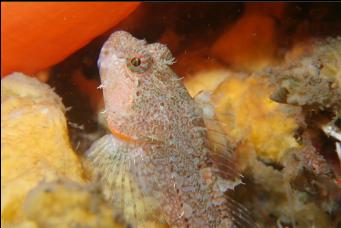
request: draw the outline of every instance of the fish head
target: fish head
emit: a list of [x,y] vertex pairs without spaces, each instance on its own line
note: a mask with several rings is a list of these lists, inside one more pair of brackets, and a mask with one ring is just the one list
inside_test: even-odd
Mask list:
[[[128,126],[138,122],[148,124],[144,120],[151,122],[152,115],[146,115],[146,109],[152,110],[155,107],[154,113],[159,111],[157,110],[158,94],[156,93],[155,85],[165,78],[166,78],[170,71],[168,65],[173,64],[173,58],[171,53],[167,46],[159,43],[147,44],[146,40],[139,40],[127,32],[123,31],[117,31],[112,34],[104,44],[101,50],[98,62],[99,69],[103,91],[105,107],[107,115],[108,126],[121,132],[128,131],[133,128]],[[130,132],[124,132],[127,134],[138,134]],[[142,127],[134,126],[142,131]],[[147,132],[142,133],[141,134],[147,135]]]

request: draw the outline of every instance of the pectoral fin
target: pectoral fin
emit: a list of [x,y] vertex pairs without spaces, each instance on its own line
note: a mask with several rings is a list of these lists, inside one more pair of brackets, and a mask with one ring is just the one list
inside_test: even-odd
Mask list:
[[137,183],[142,182],[136,178],[142,178],[138,175],[141,163],[139,160],[140,157],[138,153],[143,153],[142,149],[133,144],[131,145],[114,137],[113,135],[105,135],[93,144],[86,153],[86,158],[89,164],[93,179],[101,185],[103,193],[106,199],[111,202],[113,207],[121,211],[124,217],[135,226],[142,224],[148,221],[159,221],[158,209],[159,205],[152,196],[147,196],[141,189]]

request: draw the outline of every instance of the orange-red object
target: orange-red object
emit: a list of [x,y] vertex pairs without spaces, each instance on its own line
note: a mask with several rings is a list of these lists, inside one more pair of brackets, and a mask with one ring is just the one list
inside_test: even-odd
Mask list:
[[125,134],[121,132],[120,132],[113,127],[110,122],[109,120],[108,122],[109,128],[112,134],[119,139],[126,142],[130,143],[134,143],[138,144],[141,143],[141,142],[135,139],[131,136]]
[[19,71],[28,74],[32,74],[49,67],[61,61],[78,49],[84,46],[97,36],[111,28],[132,12],[139,4],[139,2],[65,2],[59,3],[55,2],[1,2],[1,75],[2,77],[14,71]]

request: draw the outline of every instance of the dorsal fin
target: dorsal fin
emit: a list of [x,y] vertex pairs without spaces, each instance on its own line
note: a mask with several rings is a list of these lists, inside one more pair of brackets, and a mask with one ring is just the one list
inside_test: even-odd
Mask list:
[[[240,183],[241,176],[236,166],[236,160],[234,154],[234,150],[231,142],[229,142],[227,134],[224,131],[226,124],[220,121],[216,117],[218,113],[216,112],[215,108],[211,102],[211,93],[207,91],[200,91],[194,98],[195,102],[202,110],[202,117],[204,121],[205,126],[208,138],[208,146],[210,150],[210,157],[216,169],[217,174],[224,179],[231,181],[236,181],[236,184]],[[219,115],[223,115],[220,112]]]
[[[209,142],[211,151],[209,155],[213,164],[214,169],[212,170],[222,179],[219,179],[221,187],[225,192],[226,203],[229,213],[231,217],[230,218],[233,222],[234,227],[242,228],[251,227],[249,228],[260,227],[255,222],[247,208],[242,205],[236,201],[227,194],[228,190],[233,190],[237,186],[242,183],[242,176],[237,168],[236,159],[234,156],[234,150],[233,146],[229,143],[227,137],[225,143],[221,138],[219,142],[217,142],[214,139]],[[223,131],[218,131],[221,136],[226,136]],[[214,129],[213,133],[217,133],[217,129]],[[212,132],[209,127],[208,133]]]
[[217,113],[210,99],[211,93],[206,91],[202,91],[194,99],[198,106],[203,110],[202,115],[206,129],[208,138],[208,146],[210,150],[209,156],[213,164],[213,171],[219,176],[221,187],[226,192],[225,196],[227,209],[233,222],[233,227],[238,227],[242,228],[249,227],[259,227],[259,225],[255,223],[247,208],[242,205],[230,197],[227,193],[228,189],[233,189],[242,182],[241,180],[242,176],[237,167],[237,161],[234,152],[234,147],[229,140],[227,135],[224,129],[226,129],[226,124],[218,120],[217,116],[225,116],[228,114],[222,113]]

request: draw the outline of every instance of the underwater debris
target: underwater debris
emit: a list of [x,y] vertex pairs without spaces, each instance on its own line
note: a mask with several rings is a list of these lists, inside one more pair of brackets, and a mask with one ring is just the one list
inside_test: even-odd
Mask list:
[[14,73],[1,80],[1,200],[1,225],[14,224],[20,222],[22,215],[21,207],[26,194],[42,180],[50,181],[60,177],[65,177],[78,182],[83,182],[81,165],[75,153],[72,149],[69,141],[66,120],[64,115],[65,109],[59,96],[46,84],[40,82],[36,79],[20,73]]
[[[130,195],[135,198],[143,200],[145,210],[154,210],[162,212],[155,219],[164,219],[170,226],[213,227],[251,227],[255,226],[244,207],[224,194],[238,183],[240,176],[233,163],[233,159],[230,153],[230,147],[225,147],[224,154],[220,153],[208,145],[207,132],[211,130],[206,128],[200,108],[196,106],[194,102],[179,79],[169,67],[173,60],[171,53],[166,46],[158,43],[148,44],[143,40],[138,40],[127,32],[119,31],[112,34],[102,48],[99,60],[99,65],[104,97],[107,121],[111,134],[106,135],[94,143],[87,152],[87,157],[95,176],[104,189],[104,193],[109,200],[113,201],[113,205],[124,211],[125,216],[135,225],[145,220],[139,211],[140,206],[135,203],[130,207],[126,196]],[[148,198],[154,199],[154,205],[148,202]],[[125,212],[132,209],[132,213]]]
[[333,138],[335,141],[335,148],[338,158],[340,162],[340,168],[341,166],[341,130],[336,125],[334,120],[322,126],[322,129],[324,133],[328,136]]

